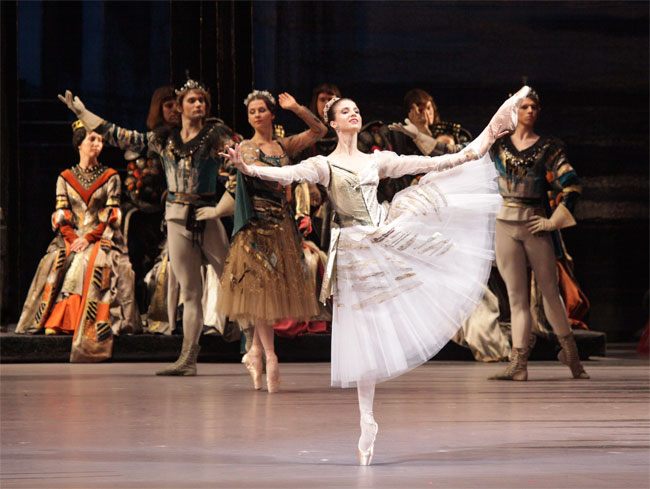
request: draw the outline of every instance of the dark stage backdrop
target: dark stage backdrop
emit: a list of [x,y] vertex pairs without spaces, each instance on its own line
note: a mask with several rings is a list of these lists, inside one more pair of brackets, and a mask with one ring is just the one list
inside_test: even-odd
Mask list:
[[[66,87],[79,93],[90,109],[127,126],[143,129],[151,91],[161,85],[182,80],[185,67],[201,75],[219,96],[218,113],[244,135],[251,136],[242,100],[253,83],[256,88],[289,92],[308,105],[312,87],[324,82],[334,83],[358,102],[365,120],[402,120],[402,95],[410,88],[421,87],[433,94],[444,120],[462,123],[476,135],[508,93],[520,87],[523,76],[540,92],[543,107],[539,131],[558,136],[568,144],[568,153],[586,188],[577,212],[580,225],[564,233],[570,253],[574,256],[577,274],[592,303],[589,326],[607,332],[610,340],[633,340],[648,314],[642,303],[648,288],[648,3],[640,2],[164,2],[17,2],[17,56],[19,124],[18,165],[11,165],[14,202],[8,214],[18,235],[10,240],[11,300],[3,293],[3,322],[15,321],[36,265],[52,236],[49,224],[56,175],[75,160],[68,141],[70,116],[54,97]],[[278,120],[290,132],[301,130],[301,124],[290,114],[279,113]],[[123,165],[120,153],[106,149],[103,160],[119,169]],[[12,57],[3,50],[3,82]]]

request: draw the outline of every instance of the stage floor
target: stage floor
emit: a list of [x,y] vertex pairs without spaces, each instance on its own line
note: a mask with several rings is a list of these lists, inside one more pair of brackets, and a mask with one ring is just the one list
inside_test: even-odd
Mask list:
[[237,364],[199,364],[199,376],[191,378],[154,377],[153,372],[164,364],[143,363],[67,364],[1,364],[1,487],[8,488],[50,489],[267,488],[454,488],[644,489],[649,487],[649,360],[630,354],[586,362],[592,380],[570,380],[568,369],[556,362],[531,362],[528,383],[485,381],[485,377],[504,365],[466,362],[431,362],[376,389],[375,414],[379,427],[373,467],[357,467],[356,446],[359,433],[356,391],[329,388],[329,364],[281,363],[282,389],[277,395],[253,391],[245,367]]

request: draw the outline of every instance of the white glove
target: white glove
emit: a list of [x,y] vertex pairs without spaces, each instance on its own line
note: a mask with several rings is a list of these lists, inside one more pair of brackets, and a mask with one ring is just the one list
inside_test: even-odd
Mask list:
[[388,129],[396,132],[400,132],[414,139],[418,136],[419,132],[418,128],[410,121],[407,117],[404,121],[404,124],[400,123],[393,123],[388,125]]
[[79,98],[75,96],[68,90],[66,90],[65,95],[58,95],[59,100],[66,104],[71,111],[79,118],[88,132],[91,132],[103,123],[103,119],[86,109],[85,106]]
[[571,213],[563,204],[559,204],[549,219],[538,216],[535,216],[530,219],[526,225],[528,231],[532,234],[545,231],[552,231],[572,226],[577,223]]
[[495,141],[497,139],[512,131],[517,127],[518,117],[518,109],[522,104],[530,90],[529,86],[524,86],[515,94],[506,100],[500,107],[492,118],[488,125],[475,140],[474,140],[466,147],[475,151],[480,157],[485,155]]
[[195,211],[195,219],[198,221],[213,219],[217,219],[221,217],[218,211],[216,206],[207,206],[199,208]]
[[412,123],[409,118],[405,118],[404,124],[398,123],[393,123],[388,126],[390,130],[403,133],[412,138],[412,139],[422,154],[426,156],[431,154],[437,145],[437,140],[431,136],[420,131],[415,124]]

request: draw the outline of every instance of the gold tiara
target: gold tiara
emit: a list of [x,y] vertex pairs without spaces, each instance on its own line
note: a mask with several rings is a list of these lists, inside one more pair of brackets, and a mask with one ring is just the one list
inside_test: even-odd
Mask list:
[[79,129],[84,128],[85,130],[85,128],[81,120],[78,120],[74,122],[71,124],[73,132]]
[[189,70],[186,69],[186,80],[185,84],[178,89],[175,90],[175,94],[177,97],[190,90],[202,90],[207,93],[208,91],[206,87],[202,82],[195,80],[191,79],[189,74]]
[[250,101],[256,97],[264,97],[274,106],[276,105],[276,101],[273,95],[269,92],[265,90],[254,90],[248,94],[243,103],[247,108]]

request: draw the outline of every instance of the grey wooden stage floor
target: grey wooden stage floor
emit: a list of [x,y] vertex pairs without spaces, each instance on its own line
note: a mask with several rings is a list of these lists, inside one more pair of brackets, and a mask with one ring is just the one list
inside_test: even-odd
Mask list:
[[567,368],[555,362],[531,362],[528,383],[488,382],[484,378],[504,365],[463,362],[431,362],[377,388],[375,411],[379,427],[373,467],[357,467],[358,411],[355,391],[329,388],[329,364],[282,363],[282,391],[274,395],[253,391],[242,364],[200,364],[199,376],[191,378],[164,378],[151,375],[162,364],[140,363],[111,363],[92,365],[48,364],[1,364],[1,487],[6,488],[88,489],[229,488],[576,488],[649,488],[649,366],[647,357],[611,354],[586,363],[591,381],[569,380]]

